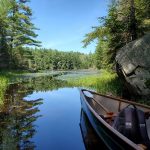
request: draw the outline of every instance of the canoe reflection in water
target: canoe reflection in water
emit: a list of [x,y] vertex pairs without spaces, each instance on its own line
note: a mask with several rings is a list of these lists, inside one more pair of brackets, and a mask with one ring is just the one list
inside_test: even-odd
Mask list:
[[104,143],[100,140],[98,136],[95,132],[88,119],[86,115],[82,109],[81,108],[80,121],[80,128],[83,140],[86,150],[107,150],[107,148]]

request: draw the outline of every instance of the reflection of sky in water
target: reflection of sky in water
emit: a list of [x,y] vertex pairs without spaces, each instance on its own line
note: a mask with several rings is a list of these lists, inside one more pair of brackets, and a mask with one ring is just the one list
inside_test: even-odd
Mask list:
[[40,112],[36,113],[42,115],[35,123],[37,132],[33,138],[34,139],[30,139],[36,143],[34,144],[38,147],[35,149],[50,149],[57,150],[61,149],[68,150],[66,149],[74,150],[72,149],[80,150],[85,149],[83,144],[79,126],[80,120],[80,111],[81,107],[80,102],[80,97],[79,92],[77,88],[62,88],[60,89],[51,91],[43,92],[35,92],[32,94],[26,97],[25,99],[29,100],[41,98],[44,99],[43,104],[38,107],[40,111]]
[[[2,127],[0,123],[1,132],[0,137],[4,137],[0,141],[3,145],[0,144],[0,148],[4,146],[10,147],[10,145],[14,145],[15,148],[18,143],[21,149],[30,143],[32,147],[36,146],[35,150],[36,149],[42,150],[40,149],[48,150],[46,149],[59,150],[59,149],[66,150],[85,150],[84,145],[79,126],[80,120],[80,113],[81,107],[79,90],[76,88],[67,88],[67,81],[57,80],[55,76],[55,78],[51,78],[51,76],[39,76],[35,78],[34,73],[31,77],[27,76],[25,81],[13,84],[10,85],[7,91],[6,96],[8,99],[9,103],[4,106],[5,111],[1,113],[1,117]],[[62,77],[68,78],[68,77],[72,78],[91,75],[96,75],[98,72],[92,72],[82,71],[78,72],[70,71],[67,75],[57,76],[57,78],[64,79]],[[25,141],[28,141],[24,146],[20,143],[24,141],[20,137],[26,136],[27,133],[28,137]],[[12,141],[5,141],[5,139],[15,139]],[[6,131],[10,134],[4,136],[3,135]],[[17,133],[21,135],[18,139]],[[13,119],[12,120],[10,124],[9,119]],[[3,122],[5,122],[5,126],[3,126]],[[42,99],[41,102],[37,99]],[[7,130],[9,127],[10,131]]]

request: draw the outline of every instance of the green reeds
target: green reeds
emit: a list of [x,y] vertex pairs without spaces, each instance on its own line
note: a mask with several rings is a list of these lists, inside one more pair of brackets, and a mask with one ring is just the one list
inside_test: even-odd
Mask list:
[[5,76],[0,74],[0,105],[2,105],[4,100],[4,95],[8,85],[8,78]]
[[103,70],[100,74],[100,75],[91,76],[83,77],[76,79],[69,79],[68,82],[70,85],[75,86],[81,87],[94,89],[98,92],[103,94],[107,94],[111,95],[120,96],[122,95],[122,86],[121,82],[118,77],[116,73],[114,73]]

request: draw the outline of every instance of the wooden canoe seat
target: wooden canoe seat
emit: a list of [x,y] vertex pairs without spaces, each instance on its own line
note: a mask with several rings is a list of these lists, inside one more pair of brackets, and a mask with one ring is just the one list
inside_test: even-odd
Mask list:
[[146,148],[148,147],[143,144],[138,144],[138,146],[142,148],[144,150],[148,149]]
[[110,113],[106,113],[105,115],[100,115],[108,124],[112,125],[114,121],[115,117],[116,119],[117,114],[112,112],[108,112]]
[[106,119],[111,119],[117,116],[117,114],[113,112],[110,112],[106,113],[103,117]]

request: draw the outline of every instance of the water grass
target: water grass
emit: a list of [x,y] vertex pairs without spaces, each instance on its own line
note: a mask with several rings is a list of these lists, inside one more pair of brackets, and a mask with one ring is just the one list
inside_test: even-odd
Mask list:
[[0,105],[2,105],[4,101],[4,95],[8,85],[8,81],[9,81],[8,77],[4,76],[5,75],[0,74]]
[[117,96],[121,96],[122,94],[122,86],[121,82],[118,77],[116,73],[114,73],[103,70],[99,75],[94,75],[93,77],[93,75],[85,77],[77,78],[79,79],[68,79],[68,83],[73,86],[75,86],[87,88],[93,89],[100,93],[105,94],[113,95]]

